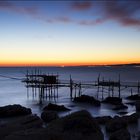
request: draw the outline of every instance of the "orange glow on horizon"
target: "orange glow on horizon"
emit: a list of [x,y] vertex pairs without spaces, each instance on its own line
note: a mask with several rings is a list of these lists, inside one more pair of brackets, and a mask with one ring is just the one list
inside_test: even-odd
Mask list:
[[123,64],[138,63],[140,63],[140,61],[111,61],[107,62],[45,62],[47,63],[43,62],[0,62],[0,66],[2,67],[6,67],[19,66],[19,67],[22,66],[86,66],[90,65],[88,66],[93,65],[95,66],[98,65],[96,66],[101,65],[110,65]]

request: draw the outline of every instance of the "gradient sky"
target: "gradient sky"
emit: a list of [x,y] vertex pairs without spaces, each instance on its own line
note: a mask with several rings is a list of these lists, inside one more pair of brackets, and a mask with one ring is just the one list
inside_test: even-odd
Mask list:
[[140,1],[118,1],[114,0],[108,1],[64,1],[8,1],[3,0],[5,1],[0,1],[0,65],[47,65],[83,65],[106,64],[131,63],[140,63]]

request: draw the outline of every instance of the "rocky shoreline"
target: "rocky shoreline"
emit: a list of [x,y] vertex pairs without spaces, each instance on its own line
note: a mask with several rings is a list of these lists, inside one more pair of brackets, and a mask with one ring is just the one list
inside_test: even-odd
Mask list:
[[[132,114],[128,116],[115,116],[113,117],[109,116],[93,117],[88,111],[84,110],[79,111],[75,112],[63,117],[59,117],[58,112],[63,111],[69,111],[70,109],[62,105],[51,104],[51,103],[46,106],[42,111],[41,117],[38,116],[32,113],[31,109],[29,108],[24,107],[20,105],[11,105],[0,107],[0,140],[32,140],[30,139],[37,140],[86,140],[104,140],[104,134],[102,131],[101,126],[104,126],[106,132],[109,136],[108,140],[131,140],[132,135],[129,131],[128,129],[129,125],[134,124],[138,124],[138,122],[140,115],[138,111],[139,111],[139,103],[138,100],[136,106],[137,112]],[[104,103],[109,103],[117,105],[122,105],[122,101],[121,100],[116,98],[112,99],[108,98],[104,100]],[[138,140],[140,139],[140,133],[138,132],[136,136],[134,133],[133,137],[134,137]],[[95,101],[92,97],[92,100],[90,100],[90,103],[94,104],[93,101],[97,103],[97,101]],[[84,96],[84,99],[82,96],[82,100],[83,102],[85,97],[87,103],[87,97]],[[80,100],[79,98],[78,101]]]

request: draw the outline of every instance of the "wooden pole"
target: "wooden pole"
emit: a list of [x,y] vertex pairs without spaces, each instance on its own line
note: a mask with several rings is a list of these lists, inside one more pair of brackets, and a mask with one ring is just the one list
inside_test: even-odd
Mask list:
[[120,74],[119,74],[118,87],[119,95],[119,99],[121,95],[121,88],[120,90],[121,86],[120,79]]
[[70,74],[70,98],[72,99],[73,98],[72,93],[73,95],[73,82]]
[[138,82],[138,95],[140,95],[140,82]]

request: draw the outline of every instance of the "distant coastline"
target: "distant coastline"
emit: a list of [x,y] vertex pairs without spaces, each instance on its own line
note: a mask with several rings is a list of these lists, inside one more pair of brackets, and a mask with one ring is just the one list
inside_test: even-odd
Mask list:
[[61,66],[57,65],[59,66],[55,65],[57,66],[53,65],[55,66],[40,65],[30,65],[16,66],[0,66],[2,68],[6,68],[10,67],[8,68],[15,67],[140,67],[140,63],[132,63],[124,64],[126,63],[122,64],[113,64],[107,65],[109,64],[95,65],[82,65],[68,66]]

